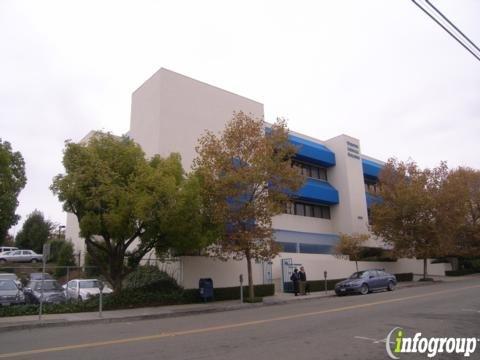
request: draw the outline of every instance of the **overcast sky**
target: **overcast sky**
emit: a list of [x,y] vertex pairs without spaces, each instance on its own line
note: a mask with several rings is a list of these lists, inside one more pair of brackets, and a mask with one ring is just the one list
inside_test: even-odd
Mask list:
[[[64,225],[66,218],[59,203],[48,188],[54,176],[62,171],[62,150],[66,139],[79,140],[92,129],[110,131],[121,135],[129,130],[131,93],[158,69],[164,67],[264,103],[266,120],[272,121],[277,117],[287,117],[291,129],[321,139],[327,139],[343,133],[360,139],[363,153],[384,160],[392,156],[405,160],[411,157],[422,166],[434,166],[445,159],[451,167],[462,165],[480,168],[478,145],[480,130],[480,63],[459,45],[409,0],[279,1],[64,1],[0,1],[0,138],[8,141],[25,157],[28,182],[20,196],[18,212],[23,219],[35,209],[40,209],[49,219]],[[480,44],[480,0],[431,0],[473,40]],[[18,231],[21,222],[12,231]]]

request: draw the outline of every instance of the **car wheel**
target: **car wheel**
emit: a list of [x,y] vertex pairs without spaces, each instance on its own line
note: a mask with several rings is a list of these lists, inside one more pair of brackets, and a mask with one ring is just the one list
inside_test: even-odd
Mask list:
[[367,284],[363,284],[360,289],[360,293],[363,295],[364,295],[368,294],[369,290],[369,288]]
[[388,284],[387,290],[389,291],[393,291],[395,288],[395,284],[392,282],[394,281],[390,281]]
[[36,263],[39,261],[37,259],[33,259],[32,258],[31,263]]

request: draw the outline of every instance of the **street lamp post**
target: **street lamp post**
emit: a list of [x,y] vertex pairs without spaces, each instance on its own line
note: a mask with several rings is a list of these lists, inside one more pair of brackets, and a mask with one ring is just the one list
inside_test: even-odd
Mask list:
[[62,238],[61,237],[61,230],[66,228],[66,226],[64,225],[59,225],[58,230],[58,239]]

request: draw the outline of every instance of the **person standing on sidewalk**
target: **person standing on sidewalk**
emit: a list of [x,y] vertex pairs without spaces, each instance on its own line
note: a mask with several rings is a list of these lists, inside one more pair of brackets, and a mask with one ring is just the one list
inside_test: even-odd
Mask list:
[[298,269],[296,268],[295,267],[294,271],[291,276],[290,279],[293,283],[293,289],[295,296],[298,296],[299,290],[299,278]]
[[299,289],[300,295],[306,295],[306,291],[305,293],[306,287],[306,275],[304,267],[302,267],[304,266],[300,267],[300,270],[298,274],[299,280]]

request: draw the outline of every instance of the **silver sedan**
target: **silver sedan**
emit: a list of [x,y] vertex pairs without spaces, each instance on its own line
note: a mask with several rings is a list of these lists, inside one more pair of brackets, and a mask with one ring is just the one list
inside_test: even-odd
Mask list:
[[38,254],[31,250],[14,250],[16,251],[11,251],[6,254],[4,253],[0,255],[0,261],[1,263],[10,262],[29,262],[34,263],[43,261],[42,260],[42,255]]

